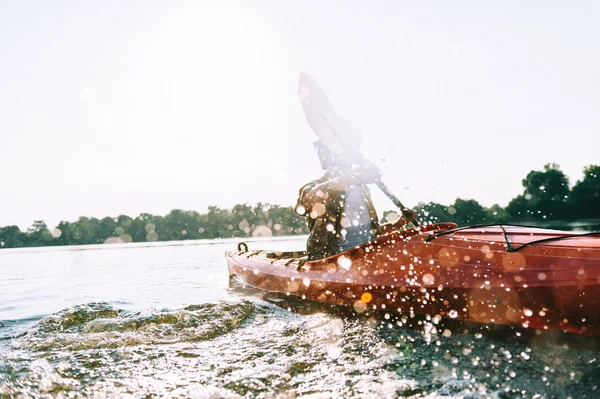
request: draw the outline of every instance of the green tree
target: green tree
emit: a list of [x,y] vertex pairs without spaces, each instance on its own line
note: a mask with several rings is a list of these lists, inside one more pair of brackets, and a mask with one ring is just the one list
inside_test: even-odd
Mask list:
[[73,245],[77,244],[75,236],[75,231],[74,233],[75,228],[74,224],[65,221],[61,221],[56,227],[56,229],[60,235],[53,240],[54,245]]
[[48,228],[45,222],[41,220],[37,220],[27,229],[27,236],[26,241],[29,246],[43,246],[50,245],[50,241],[53,239]]
[[97,231],[97,242],[104,243],[108,238],[117,236],[116,231],[117,223],[114,218],[110,217],[104,217],[99,221]]
[[284,207],[277,205],[271,205],[268,211],[269,216],[273,226],[273,235],[282,235],[303,234],[307,234],[305,219],[298,216],[294,211],[292,206]]
[[27,245],[26,238],[25,236],[18,227],[13,225],[13,226],[0,227],[0,248],[15,248],[22,247]]
[[590,165],[584,169],[584,178],[576,183],[572,190],[572,193],[570,199],[575,218],[600,218],[600,166],[594,165]]
[[570,215],[568,198],[570,193],[568,179],[557,164],[546,164],[543,171],[531,171],[522,182],[524,189],[524,193],[518,196],[511,201],[507,207],[507,211],[512,220],[518,221],[531,220],[537,221],[563,219],[569,218]]
[[508,223],[510,220],[510,216],[507,211],[498,204],[495,204],[486,210],[487,212],[487,223],[491,224],[496,223],[502,224],[503,223]]
[[456,223],[461,226],[468,225],[473,225],[489,223],[487,210],[480,204],[476,201],[472,199],[464,199],[458,198],[452,205],[447,208],[447,211],[449,215],[448,220]]
[[424,224],[429,224],[449,221],[448,207],[444,205],[433,202],[428,203],[419,203],[414,209],[417,213],[420,222]]
[[209,206],[208,209],[207,219],[207,223],[206,227],[202,227],[205,229],[205,238],[223,238],[231,236],[231,231],[229,228],[230,225],[233,230],[233,224],[229,222],[230,216],[230,212],[227,210],[219,208],[215,206]]
[[72,232],[72,238],[75,244],[81,245],[88,244],[93,244],[98,243],[97,239],[97,232],[98,228],[97,224],[98,220],[94,218],[91,219],[87,217],[80,217],[77,222],[73,223],[70,227]]
[[[236,204],[232,209],[231,214],[230,223],[232,227],[232,234],[237,237],[241,237],[248,236],[252,231],[256,224],[256,217],[252,208],[252,207],[247,204]],[[226,227],[229,228],[229,223]]]

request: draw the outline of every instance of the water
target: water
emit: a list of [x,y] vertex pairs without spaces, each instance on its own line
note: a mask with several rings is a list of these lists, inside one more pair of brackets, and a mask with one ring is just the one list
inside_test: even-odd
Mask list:
[[[414,329],[395,326],[394,315],[354,315],[348,310],[304,302],[290,296],[269,294],[230,282],[222,253],[235,247],[234,241],[214,242],[197,242],[7,250],[0,251],[0,398],[68,398],[72,397],[177,398],[263,397],[268,398],[388,397],[525,398],[595,398],[600,396],[600,351],[596,342],[558,335],[525,337],[514,331],[490,331],[484,326],[455,323],[435,331],[424,331],[416,321]],[[298,249],[303,247],[303,237],[290,240],[251,242],[249,248]]]

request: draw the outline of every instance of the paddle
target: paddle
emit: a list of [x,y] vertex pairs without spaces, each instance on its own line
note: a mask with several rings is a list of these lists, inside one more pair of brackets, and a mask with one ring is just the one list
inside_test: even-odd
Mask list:
[[[324,144],[333,151],[339,154],[344,154],[350,158],[353,163],[360,165],[365,160],[359,150],[362,139],[362,135],[359,130],[355,127],[347,120],[338,116],[327,95],[316,81],[306,73],[300,73],[299,80],[298,92],[307,121],[320,140]],[[383,193],[403,212],[409,209],[402,204],[402,203],[387,187],[379,178],[376,183]],[[415,220],[413,224],[419,227],[419,223]]]

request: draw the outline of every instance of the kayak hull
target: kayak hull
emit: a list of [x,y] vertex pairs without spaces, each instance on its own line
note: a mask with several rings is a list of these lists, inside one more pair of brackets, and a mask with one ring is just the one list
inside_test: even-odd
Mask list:
[[520,227],[491,226],[444,232],[430,226],[423,229],[391,233],[332,257],[305,263],[295,254],[260,251],[227,252],[226,256],[230,273],[246,284],[263,290],[286,293],[321,302],[351,306],[360,313],[373,309],[410,315],[419,314],[490,324],[515,325],[538,330],[559,330],[588,335],[600,335],[600,317],[597,311],[600,306],[600,236],[570,237],[571,232]]

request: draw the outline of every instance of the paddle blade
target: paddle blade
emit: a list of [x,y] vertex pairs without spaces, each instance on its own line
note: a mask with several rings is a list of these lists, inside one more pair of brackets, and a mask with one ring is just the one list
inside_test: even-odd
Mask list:
[[298,92],[307,121],[313,130],[324,144],[333,151],[339,154],[344,154],[354,157],[359,151],[362,138],[361,132],[347,120],[339,117],[325,92],[317,82],[306,73],[300,73],[299,80]]

